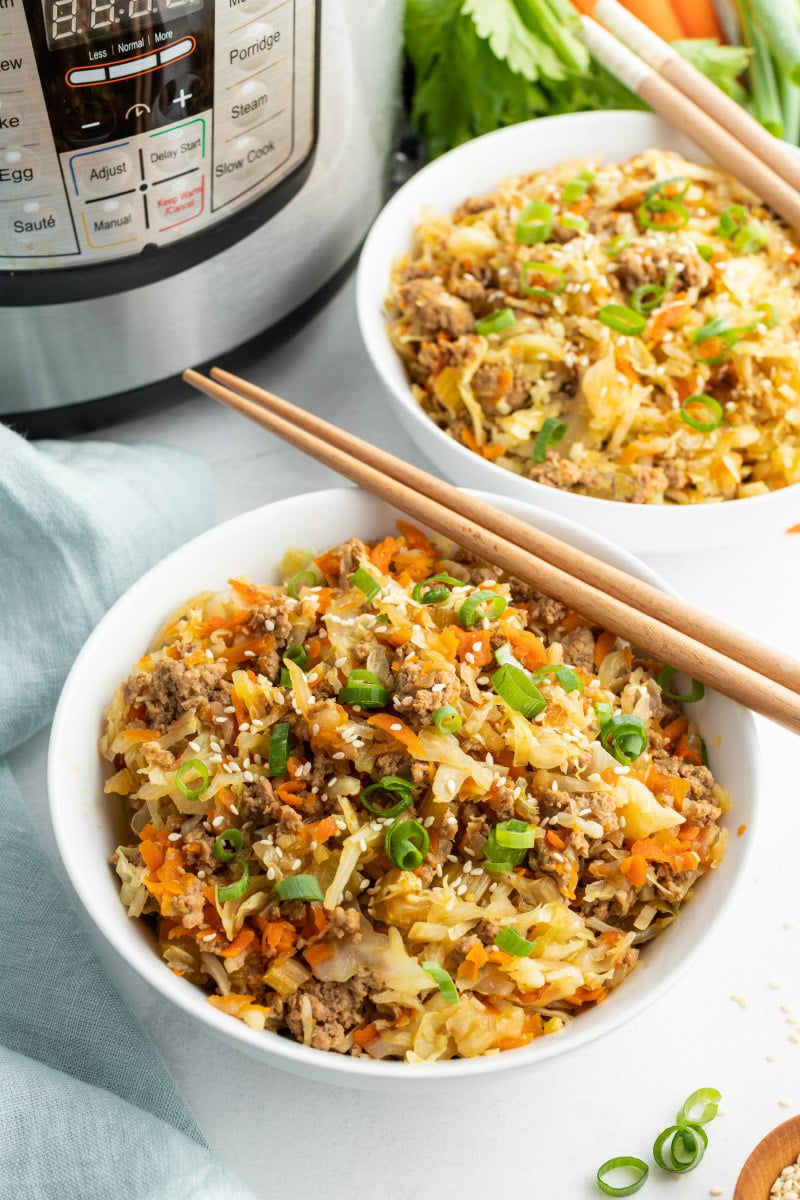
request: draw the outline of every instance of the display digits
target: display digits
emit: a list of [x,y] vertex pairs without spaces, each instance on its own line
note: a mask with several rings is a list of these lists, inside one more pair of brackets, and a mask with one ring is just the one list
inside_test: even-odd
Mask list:
[[52,25],[51,40],[55,42],[63,38],[73,36],[77,30],[77,20],[78,0],[53,0],[51,15]]
[[90,31],[105,29],[111,26],[115,19],[115,5],[114,0],[91,0],[90,19]]

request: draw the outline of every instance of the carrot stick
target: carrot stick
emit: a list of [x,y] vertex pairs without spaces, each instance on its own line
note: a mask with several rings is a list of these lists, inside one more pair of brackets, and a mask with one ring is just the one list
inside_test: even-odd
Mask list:
[[718,21],[712,0],[671,0],[672,6],[678,19],[685,29],[688,38],[714,38],[724,43],[724,36]]
[[623,6],[658,35],[668,42],[671,42],[685,38],[687,34],[670,0],[621,0]]

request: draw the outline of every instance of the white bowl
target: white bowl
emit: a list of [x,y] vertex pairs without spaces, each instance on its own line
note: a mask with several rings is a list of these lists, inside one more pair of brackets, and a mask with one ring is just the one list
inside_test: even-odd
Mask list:
[[361,334],[373,364],[406,431],[438,468],[455,483],[513,497],[588,525],[629,548],[644,552],[680,552],[781,531],[797,520],[800,509],[800,484],[762,496],[718,503],[678,506],[637,505],[577,495],[534,482],[477,456],[445,433],[426,415],[412,395],[404,366],[391,345],[385,326],[385,304],[393,258],[409,249],[421,209],[427,204],[448,212],[469,196],[484,194],[508,176],[554,166],[571,158],[598,157],[606,161],[622,161],[649,148],[671,149],[700,162],[709,158],[687,138],[657,116],[643,112],[615,111],[572,114],[521,123],[475,139],[438,158],[410,179],[384,207],[372,227],[361,254],[357,280],[357,309]]
[[[202,590],[224,587],[230,576],[245,574],[256,580],[277,580],[280,560],[288,546],[312,546],[320,550],[354,535],[371,540],[395,529],[396,510],[357,489],[341,488],[285,499],[230,520],[185,545],[148,572],[117,601],[84,645],[64,686],[52,727],[48,769],[50,807],[58,846],[70,879],[90,917],[115,949],[138,974],[207,1029],[265,1062],[306,1076],[354,1086],[395,1088],[422,1082],[464,1080],[534,1065],[580,1046],[626,1022],[668,989],[700,948],[743,873],[755,815],[757,744],[754,723],[747,710],[718,695],[708,695],[697,708],[717,778],[736,798],[726,822],[732,829],[746,823],[751,831],[747,838],[732,837],[727,857],[718,872],[700,882],[696,897],[677,922],[644,951],[640,967],[599,1007],[582,1014],[561,1033],[538,1039],[526,1048],[487,1057],[425,1065],[359,1059],[311,1049],[273,1033],[252,1031],[242,1022],[213,1009],[199,988],[173,974],[160,958],[154,935],[145,922],[129,918],[119,899],[118,880],[107,860],[116,847],[119,828],[119,800],[102,793],[106,771],[96,748],[105,709],[115,689],[150,642],[165,617],[187,597]],[[537,512],[516,500],[486,496],[502,509],[644,579],[666,587],[651,570],[604,539],[557,516]]]

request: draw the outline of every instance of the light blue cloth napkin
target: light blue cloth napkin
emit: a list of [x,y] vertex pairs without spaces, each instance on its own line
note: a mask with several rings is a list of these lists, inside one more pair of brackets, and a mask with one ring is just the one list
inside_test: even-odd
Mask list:
[[[159,1054],[112,985],[94,951],[83,922],[51,869],[8,768],[0,757],[0,1200],[247,1200],[252,1194],[216,1162]],[[103,443],[28,443],[0,424],[0,756],[26,740],[51,718],[62,681],[88,633],[114,600],[144,569],[211,522],[211,478],[205,464],[165,447]]]

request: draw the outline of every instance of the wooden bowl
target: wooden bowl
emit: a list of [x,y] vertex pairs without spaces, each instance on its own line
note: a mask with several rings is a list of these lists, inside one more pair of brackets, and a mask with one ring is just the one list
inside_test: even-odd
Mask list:
[[800,1115],[791,1118],[773,1130],[759,1142],[745,1163],[737,1181],[733,1200],[769,1200],[770,1188],[785,1167],[795,1162],[800,1152]]

